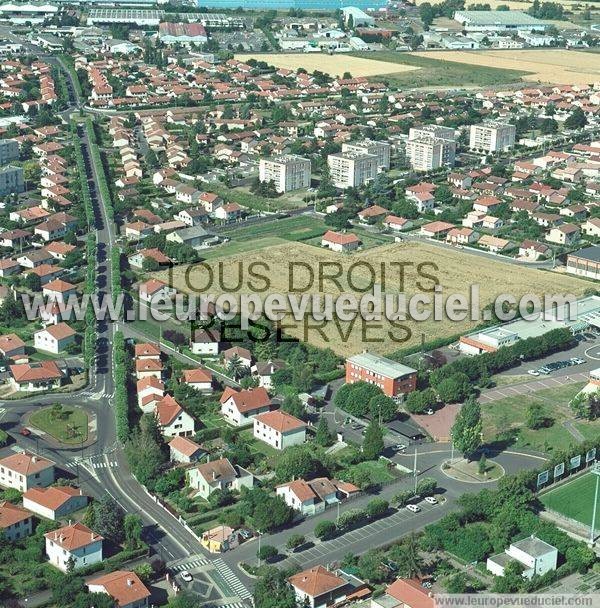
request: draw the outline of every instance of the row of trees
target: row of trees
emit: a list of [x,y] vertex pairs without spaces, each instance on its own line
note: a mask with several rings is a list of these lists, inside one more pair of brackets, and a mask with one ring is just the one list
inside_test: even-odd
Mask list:
[[113,344],[114,377],[115,381],[115,405],[116,427],[117,437],[121,442],[125,442],[129,435],[130,430],[129,411],[128,384],[129,368],[128,364],[131,359],[127,356],[124,337],[122,331],[118,331],[114,333]]

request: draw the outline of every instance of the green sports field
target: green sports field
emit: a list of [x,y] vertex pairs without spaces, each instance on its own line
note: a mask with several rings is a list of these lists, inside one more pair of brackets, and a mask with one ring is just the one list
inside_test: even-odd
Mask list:
[[[594,475],[590,474],[585,474],[580,477],[540,496],[540,500],[545,507],[588,526],[591,526],[596,479]],[[596,515],[596,527],[600,526],[600,503]]]

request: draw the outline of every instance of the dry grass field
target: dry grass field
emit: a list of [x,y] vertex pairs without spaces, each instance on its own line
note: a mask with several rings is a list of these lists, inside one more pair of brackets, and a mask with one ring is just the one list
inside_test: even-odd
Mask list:
[[487,67],[501,68],[526,71],[532,73],[523,77],[524,80],[560,84],[584,84],[600,81],[600,63],[598,54],[578,51],[567,51],[563,49],[558,50],[516,50],[482,51],[467,52],[463,51],[427,51],[412,53],[416,56]]
[[[381,282],[381,266],[385,268],[387,277],[383,292],[397,295],[403,288],[407,297],[431,288],[433,282],[418,275],[416,268],[420,264],[434,261],[439,269],[423,268],[424,272],[436,277],[443,288],[444,297],[457,292],[468,296],[471,284],[480,284],[480,307],[484,306],[498,295],[508,291],[518,297],[526,293],[533,293],[539,295],[561,293],[582,294],[589,284],[578,279],[522,267],[517,268],[491,259],[443,249],[427,243],[396,243],[354,253],[350,255],[338,254],[299,242],[289,243],[229,256],[225,260],[213,259],[207,262],[213,270],[214,283],[206,292],[217,294],[224,293],[217,282],[220,271],[230,292],[240,275],[247,281],[249,277],[248,266],[254,262],[266,263],[270,271],[257,267],[256,271],[269,276],[271,284],[262,299],[270,292],[287,295],[290,291],[289,264],[293,261],[309,264],[314,277],[313,283],[305,292],[311,294],[326,294],[355,293],[369,284],[370,276],[368,269],[363,266],[355,266],[350,276],[347,271],[353,264],[366,262],[377,270],[376,282]],[[350,321],[327,322],[322,329],[310,328],[318,324],[311,319],[309,325],[288,317],[285,332],[319,347],[329,347],[341,355],[360,351],[365,348],[382,353],[388,353],[419,342],[423,332],[426,340],[457,334],[472,328],[477,324],[471,321],[452,322],[447,319],[418,322],[414,320],[401,321],[403,328],[394,328],[387,320],[364,322],[359,317],[353,325]],[[319,286],[319,267],[331,274],[333,267],[322,267],[327,263],[336,262],[342,264],[343,270],[339,279],[341,290],[329,279]],[[174,269],[173,286],[182,292],[191,293],[185,280],[186,266]],[[310,272],[305,268],[295,268],[293,287],[300,288],[308,283]],[[206,284],[207,269],[195,268],[190,271],[190,284]],[[397,263],[406,264],[402,286]],[[245,282],[238,294],[253,294]],[[159,278],[170,281],[167,271],[155,274]],[[402,341],[411,333],[406,341],[396,342],[390,338],[388,331]]]
[[278,68],[283,68],[293,70],[303,68],[310,72],[319,70],[332,76],[341,76],[346,72],[350,72],[354,77],[369,76],[376,76],[386,74],[395,74],[418,70],[418,67],[396,64],[370,59],[349,56],[345,54],[336,54],[332,55],[321,53],[277,53],[275,54],[236,54],[235,58],[241,61],[246,61],[253,58],[267,63]]

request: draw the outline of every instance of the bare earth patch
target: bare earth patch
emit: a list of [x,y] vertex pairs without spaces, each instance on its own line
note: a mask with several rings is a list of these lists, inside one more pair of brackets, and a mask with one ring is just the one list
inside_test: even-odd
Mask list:
[[[255,272],[267,276],[270,285],[260,296],[262,301],[270,293],[286,295],[295,288],[307,294],[331,294],[336,297],[343,293],[361,295],[372,280],[369,267],[375,270],[374,281],[383,285],[381,268],[385,269],[386,279],[382,291],[389,294],[405,293],[407,297],[432,289],[435,283],[424,274],[436,278],[442,287],[444,298],[455,293],[469,296],[471,284],[480,284],[479,310],[498,296],[508,291],[516,297],[531,293],[536,295],[570,293],[581,296],[589,284],[579,279],[523,267],[516,267],[489,259],[443,249],[427,243],[397,243],[378,247],[348,255],[336,253],[303,243],[291,242],[255,251],[230,256],[225,260],[214,259],[208,262],[213,271],[213,284],[207,287],[207,269],[200,266],[193,267],[186,282],[186,266],[173,269],[171,282],[168,270],[156,274],[157,278],[170,282],[181,292],[191,293],[203,286],[204,293],[217,294],[225,293],[250,294],[257,293],[247,285],[250,280],[258,290],[265,287],[265,282],[251,277],[248,266],[259,263],[266,265],[253,267]],[[313,318],[297,321],[290,317],[284,321],[286,333],[319,347],[330,347],[340,355],[353,354],[366,348],[381,353],[388,353],[419,342],[423,333],[426,340],[451,336],[471,329],[478,324],[468,319],[461,322],[453,322],[447,319],[418,321],[412,320],[390,322],[385,319],[380,321],[363,321],[359,315],[354,322],[336,320],[320,324]],[[339,273],[338,287],[333,279],[322,278]],[[398,264],[404,264],[403,281]],[[235,290],[241,277],[241,288]],[[421,275],[416,269],[422,264]],[[510,275],[510,287],[506,277]]]
[[321,53],[280,53],[275,54],[239,54],[234,57],[242,62],[251,59],[263,61],[270,65],[280,68],[295,70],[303,68],[310,72],[319,70],[332,76],[341,76],[348,71],[353,77],[370,76],[408,72],[421,69],[413,66],[394,64],[388,62],[349,56],[344,54],[336,54],[332,55]]
[[535,81],[558,84],[588,84],[600,80],[600,63],[596,54],[585,52],[560,49],[561,50],[512,50],[490,51],[425,51],[412,53],[416,56],[468,64],[475,66],[481,66],[526,71],[532,73],[522,77],[527,81]]

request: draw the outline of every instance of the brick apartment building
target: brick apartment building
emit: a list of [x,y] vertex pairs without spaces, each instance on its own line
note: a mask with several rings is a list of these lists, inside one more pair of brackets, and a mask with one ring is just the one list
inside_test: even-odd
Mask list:
[[379,355],[364,352],[348,358],[346,362],[346,383],[352,383],[362,381],[376,385],[388,396],[393,397],[412,392],[416,389],[417,375],[416,370]]

